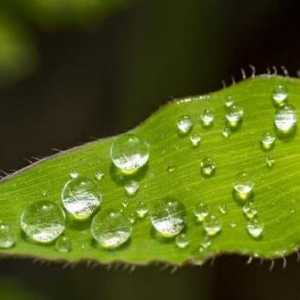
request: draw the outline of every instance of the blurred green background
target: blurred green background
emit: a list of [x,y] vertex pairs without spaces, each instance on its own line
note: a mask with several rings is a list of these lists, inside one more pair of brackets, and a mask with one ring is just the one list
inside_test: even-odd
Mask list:
[[[24,158],[48,156],[53,153],[53,148],[65,149],[91,140],[123,132],[137,125],[166,102],[174,98],[205,93],[219,89],[223,78],[229,85],[232,76],[240,80],[242,67],[249,76],[251,71],[248,65],[253,64],[259,73],[265,72],[268,67],[284,65],[294,77],[300,67],[300,12],[297,0],[264,0],[260,1],[240,0],[188,0],[184,1],[130,0],[0,0],[0,7],[0,168],[7,172],[28,165]],[[5,259],[0,262],[0,299],[56,299],[107,299],[111,300],[120,299],[215,299],[247,300],[254,299],[300,299],[300,269],[295,256],[289,257],[286,270],[282,270],[282,261],[276,261],[274,271],[268,272],[269,262],[260,264],[258,260],[247,266],[245,257],[224,256],[203,267],[183,267],[170,275],[171,268],[162,270],[163,266],[138,267],[132,274],[118,266],[109,271],[103,266],[87,267],[84,263],[64,269],[61,264],[33,263],[31,259]]]

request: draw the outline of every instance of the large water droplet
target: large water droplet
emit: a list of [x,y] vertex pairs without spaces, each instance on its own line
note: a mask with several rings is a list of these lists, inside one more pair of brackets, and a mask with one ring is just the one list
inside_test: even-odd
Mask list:
[[184,115],[180,117],[177,122],[177,128],[179,133],[183,135],[184,135],[190,132],[193,126],[193,122],[192,118],[188,115]]
[[157,202],[151,210],[151,220],[152,224],[156,231],[164,237],[173,237],[178,234],[184,229],[185,225],[185,207],[181,202],[174,200],[169,199],[165,199]]
[[201,115],[201,116],[202,125],[205,127],[209,127],[213,124],[214,120],[214,112],[212,110],[208,109],[204,109]]
[[14,246],[16,242],[16,234],[14,229],[11,224],[0,221],[0,248],[4,249],[8,249]]
[[253,202],[246,202],[243,206],[242,210],[243,210],[244,215],[250,220],[252,220],[257,217],[258,212]]
[[53,241],[61,235],[65,229],[65,215],[63,211],[59,206],[52,202],[48,201],[39,201],[33,203],[26,208],[24,210],[21,216],[21,227],[27,237],[34,241],[41,243],[49,243]]
[[147,163],[149,158],[149,149],[146,143],[139,137],[133,134],[125,134],[115,140],[110,149],[110,154],[112,161],[116,167],[120,169],[123,173],[128,174],[133,174]]
[[139,184],[138,182],[134,180],[132,180],[128,181],[125,185],[125,189],[127,194],[131,196],[135,195],[139,189]]
[[129,240],[132,234],[132,225],[128,218],[123,215],[119,210],[110,210],[106,211],[101,211],[96,214],[92,221],[91,226],[91,232],[93,237],[102,248],[108,249],[112,249],[116,248],[120,246]]
[[276,139],[276,135],[272,132],[266,132],[262,135],[261,140],[261,145],[262,149],[268,151],[273,149]]
[[222,222],[216,215],[210,214],[203,220],[203,227],[205,231],[208,236],[213,236],[220,232],[222,229]]
[[216,167],[214,161],[209,157],[207,157],[203,159],[200,164],[201,170],[202,175],[205,177],[210,177],[214,175]]
[[64,187],[62,191],[61,197],[64,208],[72,215],[75,219],[84,220],[88,218],[97,210],[100,205],[102,200],[102,196],[99,190],[98,183],[88,178],[82,177],[81,176],[67,182]]
[[275,115],[275,125],[279,133],[284,134],[290,133],[294,128],[296,126],[297,120],[297,112],[295,108],[291,105],[287,104],[281,104],[277,109]]
[[240,198],[244,200],[248,198],[249,198],[253,189],[255,185],[254,181],[252,177],[249,173],[243,172],[237,174],[235,179],[233,183],[233,187],[239,197]]
[[272,99],[275,105],[278,106],[286,102],[288,95],[288,91],[286,87],[282,85],[279,85],[275,87],[272,93]]
[[262,235],[263,231],[264,228],[262,224],[260,223],[255,219],[251,221],[247,224],[247,230],[250,235],[254,238],[258,238]]
[[148,204],[142,201],[140,202],[139,202],[136,208],[136,212],[139,218],[144,218],[147,214],[149,210],[149,208]]
[[210,210],[207,204],[203,203],[204,202],[200,202],[195,206],[194,210],[194,214],[198,221],[201,222],[207,217],[210,211]]
[[237,127],[238,125],[241,121],[243,117],[244,113],[243,109],[240,107],[234,104],[226,108],[226,118],[229,126],[230,125],[232,127]]
[[175,239],[175,242],[177,247],[182,249],[187,247],[189,245],[190,241],[187,235],[183,233],[182,233],[178,235],[177,235]]
[[72,249],[72,241],[69,236],[64,235],[59,237],[58,238],[55,243],[56,250],[59,252],[63,253],[67,253],[71,251]]
[[198,133],[194,133],[190,135],[190,140],[193,147],[196,147],[200,145],[201,141],[201,137]]

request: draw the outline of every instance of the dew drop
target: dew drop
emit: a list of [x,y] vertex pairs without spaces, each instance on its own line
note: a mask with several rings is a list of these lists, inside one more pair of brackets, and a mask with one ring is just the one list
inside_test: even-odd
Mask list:
[[241,121],[243,117],[244,113],[243,109],[240,107],[234,104],[226,108],[226,117],[228,124],[232,127],[237,127],[237,126]]
[[147,214],[149,210],[149,208],[148,204],[142,201],[138,203],[136,210],[136,212],[139,218],[144,218]]
[[233,187],[234,189],[237,193],[240,198],[244,200],[248,198],[249,198],[250,195],[255,185],[254,181],[251,175],[245,172],[242,172],[237,174],[235,179],[233,183]]
[[61,198],[64,208],[76,219],[80,220],[84,220],[88,218],[98,209],[100,205],[102,200],[102,196],[99,190],[98,183],[88,178],[82,177],[80,176],[67,182],[64,187],[62,191]]
[[79,173],[75,170],[74,170],[70,172],[70,178],[73,179],[77,178],[79,175]]
[[132,225],[133,224],[136,222],[136,215],[133,213],[131,213],[128,217],[128,219]]
[[274,166],[275,160],[273,157],[269,156],[265,158],[265,160],[267,167],[272,168]]
[[227,209],[226,205],[220,205],[219,208],[220,213],[223,214],[227,214]]
[[198,221],[201,222],[207,217],[210,211],[210,210],[207,204],[203,203],[204,202],[200,202],[195,206],[194,210],[194,214]]
[[141,168],[148,162],[149,156],[149,150],[148,146],[141,138],[136,135],[132,134],[125,134],[115,140],[110,149],[110,154],[113,164],[125,174],[133,174]]
[[176,166],[173,164],[171,164],[167,166],[167,172],[170,173],[174,172],[176,170]]
[[295,108],[291,105],[287,104],[281,104],[277,109],[275,115],[275,125],[279,133],[284,134],[290,133],[294,128],[296,126],[297,120],[297,112]]
[[233,100],[232,96],[227,96],[225,100],[225,107],[228,108],[231,106],[232,106],[236,105],[234,100]]
[[205,231],[208,236],[213,236],[220,232],[222,229],[222,222],[216,215],[210,214],[203,220],[203,227]]
[[216,167],[214,161],[209,157],[207,157],[203,159],[200,164],[201,170],[202,175],[205,177],[210,177],[214,175]]
[[53,241],[61,235],[65,229],[65,215],[63,211],[59,206],[52,202],[48,201],[39,201],[33,203],[23,210],[21,217],[21,227],[24,232],[28,238],[34,241],[41,243],[49,243]]
[[286,87],[282,85],[279,85],[275,87],[272,93],[272,99],[275,105],[278,106],[286,102],[288,95],[288,91]]
[[236,228],[237,226],[237,224],[235,220],[232,220],[229,225],[231,228]]
[[177,247],[182,249],[187,247],[189,245],[190,241],[187,235],[183,233],[182,233],[178,235],[177,235],[175,239],[175,242]]
[[139,184],[138,182],[134,180],[132,180],[128,181],[125,185],[125,190],[128,195],[132,196],[136,194],[139,189]]
[[247,224],[247,230],[251,237],[255,238],[259,238],[262,235],[263,231],[264,228],[262,224],[261,224],[255,219],[251,221]]
[[122,245],[127,242],[130,238],[132,234],[132,225],[128,218],[123,215],[119,210],[110,210],[106,211],[101,211],[96,214],[92,221],[91,226],[91,233],[93,237],[99,245],[101,247],[107,249],[113,249],[118,247]]
[[129,200],[128,199],[124,199],[122,203],[122,205],[125,209],[128,205],[129,203]]
[[209,248],[212,244],[211,238],[210,236],[206,236],[201,240],[200,244],[201,248],[205,249]]
[[258,212],[253,202],[248,202],[244,204],[242,209],[244,214],[245,215],[247,219],[252,220],[256,218],[258,213]]
[[0,221],[0,248],[4,249],[8,249],[13,247],[16,243],[16,234],[14,229],[11,224]]
[[262,149],[267,151],[273,149],[276,139],[276,135],[272,132],[266,132],[262,135],[261,140],[261,145]]
[[72,241],[69,236],[64,235],[59,237],[58,237],[55,243],[56,250],[61,253],[67,253],[71,251],[72,249]]
[[208,109],[204,109],[201,115],[201,121],[203,126],[205,127],[209,127],[213,124],[214,120],[214,112],[212,110]]
[[228,127],[224,127],[224,128],[221,133],[224,138],[229,138],[229,137],[231,134],[232,133],[230,128]]
[[196,147],[200,145],[201,141],[201,137],[198,133],[194,133],[190,135],[190,140],[193,147]]
[[185,215],[185,207],[181,202],[174,200],[168,199],[164,199],[166,200],[161,200],[156,203],[151,210],[150,218],[153,226],[160,235],[167,238],[176,236],[184,229],[186,216]]
[[95,178],[99,181],[101,181],[105,175],[101,170],[100,170],[95,173]]
[[178,132],[182,135],[184,135],[190,132],[193,126],[193,122],[192,118],[188,115],[184,115],[180,117],[177,122],[177,126]]

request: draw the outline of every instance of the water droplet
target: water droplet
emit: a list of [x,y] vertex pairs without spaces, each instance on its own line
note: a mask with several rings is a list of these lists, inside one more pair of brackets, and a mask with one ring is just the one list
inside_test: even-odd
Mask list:
[[136,210],[136,212],[139,218],[144,218],[148,212],[149,211],[149,207],[148,204],[142,201],[138,203]]
[[265,161],[267,166],[267,167],[272,168],[274,166],[275,160],[273,157],[270,156],[266,157]]
[[229,225],[231,228],[236,228],[237,224],[235,220],[232,220]]
[[152,224],[156,231],[164,237],[173,237],[180,233],[184,229],[185,225],[185,209],[184,205],[180,202],[175,200],[166,199],[157,202],[153,207],[151,211],[151,220]]
[[95,173],[95,178],[99,181],[101,181],[105,175],[101,170],[100,170]]
[[255,219],[251,221],[247,224],[247,230],[250,235],[254,238],[258,238],[262,235],[263,231],[264,228],[262,224],[261,224]]
[[146,143],[139,137],[133,134],[125,134],[115,140],[110,149],[110,154],[112,161],[116,167],[120,169],[123,173],[128,174],[133,174],[147,163],[149,158],[149,149]]
[[190,132],[193,126],[193,122],[192,118],[188,115],[184,115],[180,117],[177,122],[177,128],[179,133],[183,135],[184,135]]
[[226,205],[220,205],[219,208],[220,213],[222,214],[226,214],[227,213],[227,209]]
[[201,240],[200,244],[201,248],[205,249],[209,248],[212,244],[211,238],[210,236],[206,236]]
[[275,105],[278,106],[286,102],[288,95],[288,91],[286,87],[282,85],[279,85],[275,87],[272,93],[272,99]]
[[133,224],[136,222],[136,215],[133,213],[131,213],[128,217],[128,219],[132,225]]
[[129,203],[129,200],[128,199],[124,199],[122,203],[122,205],[125,209],[128,205]]
[[71,251],[72,249],[72,241],[69,236],[64,235],[59,237],[58,238],[55,243],[56,250],[59,252],[63,253],[67,253]]
[[205,231],[208,236],[213,236],[220,232],[222,229],[222,222],[216,215],[210,214],[203,220],[203,227]]
[[75,170],[74,170],[70,172],[70,178],[73,179],[77,178],[79,175],[79,173]]
[[236,105],[234,100],[233,100],[232,96],[227,96],[225,100],[225,107],[228,108],[231,106],[232,106]]
[[12,247],[16,244],[16,234],[14,228],[8,223],[2,222],[1,220],[0,225],[0,248],[4,249],[8,249]]
[[224,127],[224,128],[221,133],[224,138],[228,138],[231,134],[232,133],[230,128],[228,127]]
[[297,122],[297,112],[293,106],[288,104],[281,104],[277,109],[275,115],[275,125],[280,134],[285,134],[290,133],[294,128]]
[[194,133],[190,135],[190,140],[193,147],[196,147],[200,145],[201,141],[201,137],[198,133]]
[[233,183],[233,187],[239,197],[239,198],[244,200],[248,198],[249,198],[250,195],[255,185],[254,181],[251,175],[245,172],[242,172],[237,174],[235,179]]
[[52,202],[48,201],[39,201],[33,203],[26,208],[24,210],[21,216],[21,227],[27,237],[34,241],[42,243],[48,243],[53,241],[61,235],[65,229],[65,215],[63,211],[59,206]]
[[175,171],[176,170],[176,166],[173,164],[171,164],[167,166],[167,172],[171,173]]
[[44,189],[40,191],[42,192],[41,193],[43,197],[46,197],[48,192],[46,192],[48,191]]
[[209,157],[207,157],[203,159],[200,164],[201,168],[201,172],[204,177],[210,177],[214,175],[216,167],[214,161]]
[[241,121],[243,117],[244,113],[243,109],[240,107],[236,105],[232,105],[226,108],[226,118],[228,122],[228,126],[229,125],[232,127],[237,127],[237,126]]
[[138,182],[134,180],[132,180],[128,181],[125,185],[125,189],[127,194],[131,196],[136,194],[139,189],[139,184]]
[[267,151],[273,149],[276,139],[276,137],[274,133],[272,132],[266,132],[262,135],[261,140],[261,145],[262,149]]
[[189,245],[190,241],[186,234],[182,233],[178,235],[177,235],[175,239],[175,242],[177,247],[182,249],[187,247]]
[[119,210],[109,210],[107,211],[101,211],[96,214],[92,221],[91,226],[91,233],[93,237],[102,248],[108,249],[112,249],[116,248],[120,246],[129,240],[132,234],[132,225],[128,219],[128,218],[123,215]]
[[245,216],[250,220],[252,220],[257,217],[258,212],[253,202],[248,202],[246,203],[245,203],[242,209]]
[[214,118],[214,112],[212,110],[208,109],[204,109],[201,115],[202,126],[203,125],[205,127],[209,127],[213,124]]
[[80,176],[67,182],[64,187],[62,191],[61,197],[64,208],[72,215],[75,219],[84,220],[88,218],[97,210],[100,205],[102,200],[102,196],[99,190],[98,183],[88,178],[82,177]]
[[201,222],[207,217],[210,211],[210,210],[207,204],[203,203],[204,202],[200,202],[195,206],[194,210],[194,214],[198,221]]

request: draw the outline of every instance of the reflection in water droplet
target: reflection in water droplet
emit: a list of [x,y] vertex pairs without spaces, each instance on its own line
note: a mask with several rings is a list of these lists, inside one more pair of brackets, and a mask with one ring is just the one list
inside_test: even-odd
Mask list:
[[131,196],[136,194],[139,189],[139,184],[138,182],[134,180],[132,180],[128,181],[125,185],[125,189],[127,194]]
[[261,224],[255,219],[251,221],[247,224],[247,230],[250,235],[254,238],[258,238],[262,235],[263,231],[264,228],[262,224]]
[[291,132],[295,127],[297,122],[297,112],[295,108],[291,105],[287,104],[281,104],[277,109],[275,115],[275,125],[279,133],[283,134],[287,134]]
[[200,164],[201,168],[201,172],[204,177],[210,177],[214,175],[216,167],[214,161],[209,157],[207,157],[203,159]]
[[233,187],[236,192],[237,192],[239,197],[244,200],[248,198],[250,195],[255,185],[254,181],[251,175],[245,172],[242,172],[237,174],[235,179],[233,183]]
[[193,147],[196,147],[200,145],[201,141],[201,137],[198,133],[194,133],[190,135],[190,140]]
[[261,140],[261,145],[262,149],[267,151],[273,149],[276,139],[276,137],[274,133],[272,132],[266,132],[262,135]]
[[198,221],[201,222],[207,217],[210,211],[210,210],[207,204],[203,203],[204,202],[200,202],[195,206],[194,210],[194,214]]
[[178,235],[177,235],[175,239],[175,244],[176,242],[177,247],[182,249],[187,247],[189,245],[190,241],[186,234],[182,233]]
[[223,214],[227,214],[227,209],[226,205],[220,205],[219,208],[220,213]]
[[204,109],[201,115],[201,116],[202,125],[205,127],[209,127],[213,124],[214,120],[214,112],[212,110],[208,109]]
[[148,212],[149,211],[149,207],[148,204],[142,201],[138,203],[136,210],[136,212],[139,218],[144,218]]
[[156,203],[151,210],[151,214],[150,215],[152,224],[158,233],[164,237],[173,237],[178,234],[184,229],[185,225],[185,207],[181,202],[174,200],[168,199],[164,199],[166,200],[161,200]]
[[288,95],[288,91],[286,87],[282,85],[279,85],[275,87],[272,93],[272,99],[275,105],[278,106],[286,102]]
[[101,211],[96,214],[92,221],[91,226],[91,233],[94,238],[100,247],[107,249],[113,249],[118,247],[128,241],[132,234],[132,225],[128,219],[128,218],[123,215],[119,210],[108,210],[106,211]]
[[243,209],[243,212],[247,219],[252,220],[257,217],[258,212],[253,202],[246,202],[243,206],[242,211]]
[[12,225],[11,224],[0,221],[0,248],[3,249],[8,249],[13,247],[16,243],[16,233]]
[[226,113],[226,117],[228,124],[232,127],[237,127],[237,126],[241,121],[243,117],[244,113],[243,109],[240,107],[236,105],[232,105],[228,107],[227,106]]
[[193,122],[192,118],[188,115],[184,115],[180,117],[177,122],[177,128],[179,133],[183,135],[184,135],[190,132],[193,126]]
[[112,145],[110,150],[110,154],[113,164],[118,168],[125,174],[133,174],[147,163],[149,158],[149,149],[147,145],[141,138],[136,135],[132,134],[125,134],[116,139]]
[[61,236],[56,240],[55,245],[57,251],[63,253],[67,253],[71,251],[72,249],[72,241],[68,236],[64,235],[62,236]]
[[266,157],[265,161],[267,166],[267,167],[272,168],[274,166],[275,160],[273,157],[270,156]]
[[102,196],[99,190],[98,183],[90,179],[80,176],[67,182],[64,187],[62,191],[61,197],[64,208],[76,219],[84,220],[88,218],[97,210],[100,205],[102,200]]
[[216,215],[210,214],[203,220],[203,227],[205,231],[208,236],[213,236],[220,232],[222,229],[222,222]]
[[21,227],[27,237],[34,241],[42,243],[49,243],[53,241],[61,235],[65,229],[65,214],[59,206],[52,202],[48,201],[39,201],[33,203],[26,208],[24,210],[21,216]]
[[230,128],[228,127],[224,127],[223,131],[221,133],[224,138],[228,138],[231,134],[232,133]]

